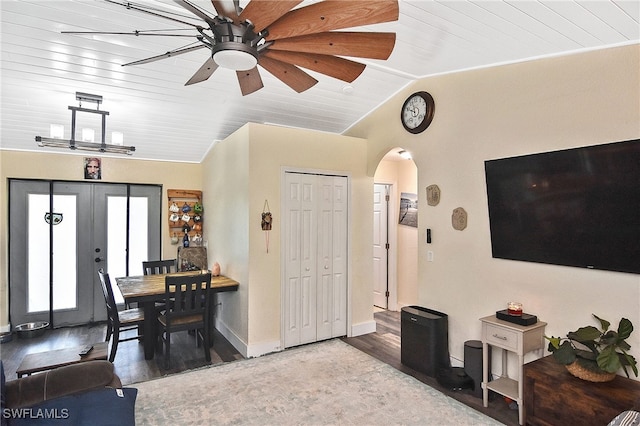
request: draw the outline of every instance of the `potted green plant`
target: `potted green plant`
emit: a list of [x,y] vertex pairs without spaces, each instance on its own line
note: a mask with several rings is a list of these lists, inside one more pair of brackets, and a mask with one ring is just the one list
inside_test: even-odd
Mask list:
[[610,322],[592,314],[600,322],[600,329],[593,326],[586,326],[568,333],[566,338],[544,336],[549,342],[548,349],[552,354],[555,360],[564,365],[571,374],[582,379],[597,382],[612,381],[621,367],[629,378],[628,366],[638,377],[638,371],[636,359],[628,353],[630,346],[626,341],[633,331],[633,326],[630,320],[622,318],[619,323],[617,330],[609,330]]

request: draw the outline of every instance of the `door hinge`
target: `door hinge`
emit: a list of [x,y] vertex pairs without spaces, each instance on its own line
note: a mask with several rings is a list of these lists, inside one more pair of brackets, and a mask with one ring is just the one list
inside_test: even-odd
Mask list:
[[390,294],[390,292],[388,291],[385,292],[385,297],[388,298],[389,298]]
[[389,202],[390,201],[390,197],[389,194],[386,194],[385,197],[385,201]]
[[390,249],[390,244],[388,243],[385,244],[385,249],[388,250]]

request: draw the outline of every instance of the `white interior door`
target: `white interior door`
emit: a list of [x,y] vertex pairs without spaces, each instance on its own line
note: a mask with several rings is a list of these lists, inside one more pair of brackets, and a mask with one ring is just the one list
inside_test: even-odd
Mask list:
[[285,259],[284,263],[283,298],[283,323],[285,348],[347,334],[347,215],[348,197],[347,178],[343,177],[296,173],[285,173],[285,189],[283,197],[283,234]]
[[347,327],[346,315],[347,309],[346,303],[347,287],[346,273],[347,267],[347,179],[343,177],[331,176],[318,176],[318,184],[320,192],[319,203],[318,237],[317,298],[317,333],[316,340],[321,340],[339,336],[346,335]]
[[375,306],[385,309],[389,309],[388,298],[388,222],[389,185],[381,184],[374,184],[374,206],[373,229],[373,259],[374,285],[373,294]]
[[284,220],[285,226],[285,244],[284,253],[286,253],[284,294],[284,315],[285,347],[294,346],[315,340],[316,332],[316,295],[315,290],[316,268],[317,215],[315,197],[316,192],[315,183],[315,176],[311,175],[286,173],[285,178],[286,197],[285,202],[286,207]]

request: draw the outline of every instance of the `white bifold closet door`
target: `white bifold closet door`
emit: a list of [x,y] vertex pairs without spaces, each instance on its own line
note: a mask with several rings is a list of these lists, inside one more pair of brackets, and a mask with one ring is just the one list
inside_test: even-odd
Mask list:
[[283,323],[285,348],[346,335],[347,331],[347,296],[348,178],[344,176],[334,176],[286,172],[285,177],[285,193],[283,199],[284,254],[285,254],[283,290]]

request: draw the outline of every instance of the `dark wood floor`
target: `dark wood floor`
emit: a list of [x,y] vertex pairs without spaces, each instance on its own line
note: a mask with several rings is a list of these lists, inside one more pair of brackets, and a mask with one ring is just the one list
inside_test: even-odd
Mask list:
[[[455,391],[449,390],[439,385],[435,379],[401,364],[400,341],[400,312],[385,311],[374,314],[377,325],[377,332],[357,337],[341,339],[347,343],[467,405],[507,425],[518,426],[518,412],[509,408],[502,398],[495,397],[491,400],[488,408],[482,407],[482,399],[476,397],[469,390]],[[114,364],[116,372],[125,385],[136,383],[206,365],[201,347],[196,347],[194,336],[187,333],[178,333],[172,336],[171,363],[168,369],[164,368],[164,356],[157,353],[153,360],[145,361],[142,345],[136,341],[120,342]],[[7,380],[16,379],[15,372],[24,356],[30,353],[41,352],[102,341],[105,335],[105,324],[95,324],[88,326],[56,329],[47,332],[44,336],[30,339],[19,339],[14,336],[11,342],[0,344],[0,357],[3,361]],[[213,348],[211,349],[212,365],[244,359],[242,355],[220,334],[216,331]]]
[[[153,360],[144,360],[143,345],[136,340],[119,343],[114,364],[115,370],[124,385],[127,385],[207,365],[202,347],[197,347],[195,336],[186,332],[179,332],[171,335],[171,360],[169,368],[165,368],[163,354],[157,352]],[[25,355],[32,353],[43,352],[56,349],[85,345],[90,342],[99,342],[104,340],[106,329],[105,324],[96,324],[87,326],[63,328],[47,331],[44,336],[28,339],[13,337],[11,342],[0,344],[0,357],[3,361],[7,381],[17,378],[15,372]],[[216,330],[214,337],[214,343],[211,349],[211,365],[243,359],[242,355]]]
[[518,410],[511,409],[504,399],[494,394],[489,402],[489,407],[484,408],[482,399],[475,396],[472,390],[464,390],[454,391],[441,386],[436,379],[406,366],[401,361],[401,329],[400,312],[384,311],[373,314],[377,325],[377,332],[365,335],[343,339],[344,341],[387,364],[405,373],[455,399],[509,426],[518,426]]

